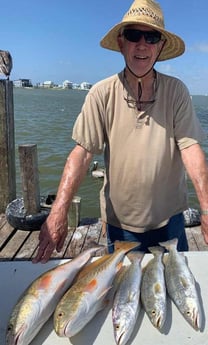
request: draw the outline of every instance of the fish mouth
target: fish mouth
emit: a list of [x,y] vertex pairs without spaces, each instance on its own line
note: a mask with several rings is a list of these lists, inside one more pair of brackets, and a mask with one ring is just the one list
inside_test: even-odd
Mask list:
[[163,321],[161,316],[158,316],[155,321],[155,324],[156,328],[161,329],[161,328],[163,325]]
[[201,329],[201,321],[200,314],[198,312],[194,311],[193,325],[194,329],[199,330]]
[[124,332],[122,332],[118,339],[117,344],[118,345],[122,345],[124,334],[125,336]]

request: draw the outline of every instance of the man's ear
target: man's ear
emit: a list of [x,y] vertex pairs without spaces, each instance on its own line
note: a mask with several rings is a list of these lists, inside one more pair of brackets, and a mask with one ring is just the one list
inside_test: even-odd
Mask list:
[[123,53],[123,37],[119,35],[117,38],[117,42],[120,49],[121,53]]

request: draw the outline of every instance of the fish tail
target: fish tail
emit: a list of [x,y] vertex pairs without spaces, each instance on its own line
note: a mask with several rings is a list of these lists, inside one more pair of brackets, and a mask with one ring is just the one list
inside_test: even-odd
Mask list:
[[126,253],[131,250],[139,246],[140,246],[141,243],[140,242],[136,242],[122,241],[115,241],[114,246],[116,251],[117,250],[122,250]]
[[165,242],[159,242],[159,245],[163,247],[169,251],[169,250],[173,248],[174,249],[176,250],[177,249],[178,239],[179,238],[174,238]]
[[160,254],[164,253],[164,249],[165,251],[164,247],[158,246],[151,246],[153,247],[148,247],[148,250],[154,255]]
[[132,262],[139,261],[137,262],[141,262],[144,256],[144,252],[140,251],[135,251],[133,252],[129,252],[127,255],[128,259]]

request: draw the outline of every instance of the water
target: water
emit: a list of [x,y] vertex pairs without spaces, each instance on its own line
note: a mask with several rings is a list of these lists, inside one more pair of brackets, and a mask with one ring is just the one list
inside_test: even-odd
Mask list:
[[[14,88],[15,133],[16,157],[17,191],[17,197],[22,197],[22,189],[19,165],[19,159],[18,146],[24,144],[37,144],[40,189],[41,195],[55,194],[58,186],[65,162],[69,152],[72,150],[75,144],[71,138],[73,125],[80,111],[87,92],[78,90],[62,90],[26,89],[22,89]],[[93,179],[89,171],[80,188],[77,194],[82,197],[81,208],[81,217],[100,217],[99,200],[99,191],[103,183],[102,179]],[[208,97],[204,96],[193,96],[192,100],[201,123],[207,134],[208,131]],[[189,201],[190,207],[199,208],[197,199],[192,184],[188,180],[189,192]],[[94,156],[94,160],[98,160],[101,167],[103,166],[103,158],[101,154],[100,156]],[[202,145],[208,155],[208,140]]]
[[[14,95],[15,131],[16,159],[17,191],[17,197],[22,197],[22,183],[20,175],[18,146],[24,144],[37,144],[40,189],[41,195],[55,194],[58,186],[65,162],[69,152],[72,150],[75,144],[71,137],[73,125],[85,99],[87,92],[78,90],[63,90],[23,89],[14,88]],[[82,198],[81,205],[81,217],[97,217],[100,215],[99,204],[99,191],[102,186],[102,181],[91,177],[90,170],[77,193]],[[100,166],[104,165],[102,155],[93,157],[99,161]]]

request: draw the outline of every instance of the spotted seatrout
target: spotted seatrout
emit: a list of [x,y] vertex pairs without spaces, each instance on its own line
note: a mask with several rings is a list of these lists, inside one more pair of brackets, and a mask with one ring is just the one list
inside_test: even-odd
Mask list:
[[117,345],[125,345],[130,338],[134,329],[138,316],[140,309],[140,293],[141,271],[141,261],[144,254],[140,252],[132,252],[128,254],[128,258],[130,259],[131,263],[130,265],[126,266],[118,280],[118,286],[115,293],[113,301],[112,314],[114,333],[115,340]]
[[46,272],[36,279],[25,291],[15,306],[13,310],[8,324],[6,338],[6,345],[28,345],[34,338],[42,327],[52,314],[55,309],[58,302],[63,295],[70,286],[75,276],[78,272],[87,262],[91,257],[100,247],[94,247],[83,252],[75,258]]
[[108,292],[112,287],[113,281],[117,273],[122,266],[122,262],[126,253],[140,244],[137,242],[120,242],[120,248],[103,261],[102,259],[99,265],[91,266],[91,269],[73,284],[71,288],[67,291],[61,300],[58,304],[54,314],[54,327],[57,334],[62,337],[71,337],[78,333],[95,315],[99,310],[103,309],[106,304],[105,298]]
[[177,246],[178,240],[174,239],[169,241],[161,243],[159,244],[166,248],[169,252],[166,258],[165,263],[165,274],[167,290],[170,297],[184,317],[192,327],[196,330],[200,330],[202,325],[202,313],[197,291],[194,277],[187,264],[185,256],[177,251]]
[[157,246],[148,248],[149,250],[154,256],[147,264],[143,272],[141,286],[141,298],[142,304],[149,318],[152,323],[156,328],[161,329],[164,324],[166,317],[167,304],[166,299],[166,289],[164,271],[164,266],[162,261],[164,250],[165,249],[161,247]]

